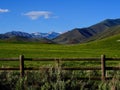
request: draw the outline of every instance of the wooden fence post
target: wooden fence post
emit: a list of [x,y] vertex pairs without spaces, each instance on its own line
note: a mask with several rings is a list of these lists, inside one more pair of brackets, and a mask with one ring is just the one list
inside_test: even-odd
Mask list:
[[60,65],[60,60],[59,59],[55,59],[55,61],[56,65],[54,66],[59,67]]
[[57,60],[57,66],[60,67],[60,60]]
[[102,81],[105,81],[106,77],[106,71],[105,66],[106,68],[105,61],[105,55],[101,55],[101,72],[102,76],[101,77]]
[[20,63],[20,76],[23,77],[24,75],[24,55],[20,55],[19,57]]

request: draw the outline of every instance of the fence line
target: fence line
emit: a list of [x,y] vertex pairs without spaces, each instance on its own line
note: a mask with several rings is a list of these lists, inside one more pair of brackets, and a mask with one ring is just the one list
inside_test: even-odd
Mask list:
[[[0,58],[0,61],[19,61],[19,67],[17,68],[0,68],[0,70],[19,70],[20,72],[20,76],[23,77],[24,75],[25,70],[35,70],[46,69],[50,69],[46,67],[42,67],[36,68],[38,67],[33,67],[25,68],[24,65],[24,61],[47,61],[45,62],[50,61],[55,61],[58,65],[59,66],[61,61],[90,61],[101,62],[101,67],[61,67],[62,70],[101,70],[101,78],[96,78],[97,80],[101,79],[103,81],[107,80],[105,79],[109,79],[112,77],[106,77],[106,71],[109,70],[120,70],[120,67],[107,67],[106,64],[107,61],[120,61],[120,58],[106,58],[105,55],[101,55],[101,57],[99,58],[25,58],[24,55],[21,55],[17,58]],[[85,79],[84,77],[83,79]]]

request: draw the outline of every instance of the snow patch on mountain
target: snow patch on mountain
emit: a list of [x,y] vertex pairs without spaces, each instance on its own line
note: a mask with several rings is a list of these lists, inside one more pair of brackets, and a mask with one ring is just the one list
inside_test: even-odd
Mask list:
[[12,32],[8,32],[2,35],[4,35],[9,37],[18,36],[30,38],[44,38],[51,39],[55,38],[61,34],[62,33],[53,32],[43,33],[39,32],[29,33],[18,31],[10,31]]

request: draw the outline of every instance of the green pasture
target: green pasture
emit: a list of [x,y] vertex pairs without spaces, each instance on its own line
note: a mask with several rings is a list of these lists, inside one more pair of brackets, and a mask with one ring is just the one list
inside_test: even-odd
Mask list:
[[[15,43],[10,43],[0,42],[0,58],[6,58],[15,57],[19,57],[19,55],[24,55],[25,57],[34,58],[42,58],[40,57],[44,58],[48,57],[53,58],[64,58],[68,57],[70,58],[77,57],[81,58],[79,57],[99,57],[103,54],[105,54],[107,58],[108,57],[120,57],[120,45],[119,38],[120,40],[120,35],[116,36],[109,38],[92,42],[82,44],[68,45],[51,44],[32,43],[25,43],[21,42],[17,43],[13,42]],[[37,65],[43,64],[44,63],[34,62],[36,66]],[[7,63],[5,62],[0,62],[0,64]],[[17,66],[17,64],[14,64],[14,66]],[[8,64],[12,63],[10,62],[8,63],[6,64]],[[74,62],[77,64],[79,63]]]

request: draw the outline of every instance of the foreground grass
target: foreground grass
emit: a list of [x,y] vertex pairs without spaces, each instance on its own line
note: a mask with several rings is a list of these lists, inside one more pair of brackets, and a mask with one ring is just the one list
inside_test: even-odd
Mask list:
[[[114,72],[108,73],[108,75],[113,77],[113,79],[106,81],[99,81],[91,80],[90,77],[94,77],[98,76],[100,77],[99,73],[98,73],[94,71],[63,71],[59,68],[53,69],[52,67],[48,70],[44,70],[28,72],[28,71],[26,72],[24,77],[22,78],[20,78],[19,72],[5,72],[7,71],[0,72],[0,89],[3,90],[119,90],[120,88],[120,75],[119,77],[120,72]],[[89,77],[89,79],[85,80],[81,80],[77,78],[79,77]]]

